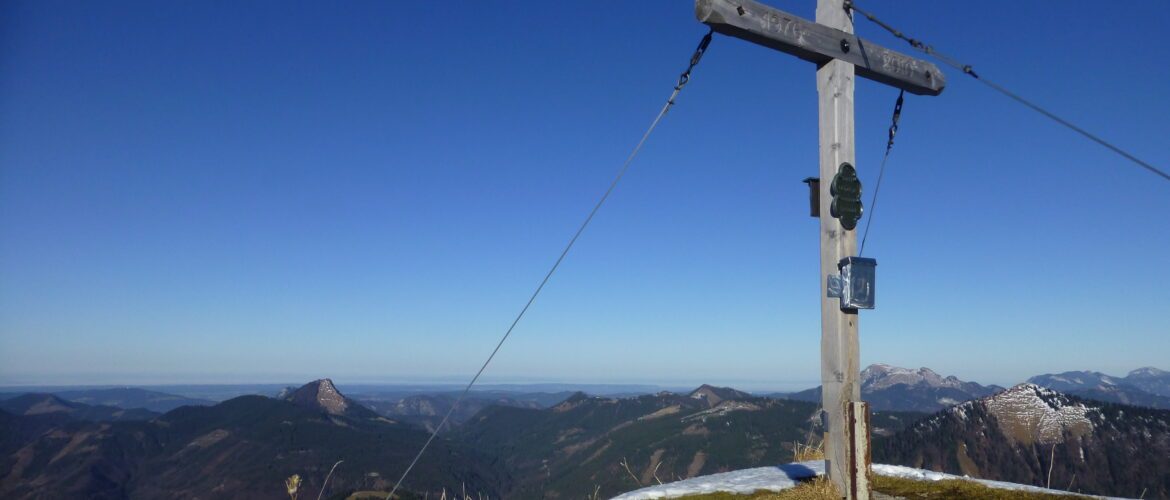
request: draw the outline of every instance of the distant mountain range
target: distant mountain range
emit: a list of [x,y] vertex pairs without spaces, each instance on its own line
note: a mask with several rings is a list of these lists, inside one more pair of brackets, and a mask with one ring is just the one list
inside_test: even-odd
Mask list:
[[43,415],[52,415],[63,416],[71,419],[95,422],[149,420],[161,414],[143,409],[125,409],[113,406],[99,405],[90,405],[68,401],[51,394],[25,394],[16,397],[0,401],[0,409],[11,414],[24,416]]
[[[51,394],[27,394],[0,400],[0,498],[286,498],[282,481],[294,472],[304,477],[301,498],[314,497],[333,463],[343,459],[322,498],[344,498],[357,490],[387,491],[459,393],[380,392],[367,386],[359,399],[346,396],[327,378],[269,396],[243,396],[210,406],[184,405],[164,413],[79,403]],[[684,393],[666,392],[621,398],[572,393],[477,391],[470,394],[406,481],[404,499],[466,486],[469,494],[513,498],[607,496],[662,481],[790,461],[796,443],[815,441],[823,433],[818,416],[819,390],[803,391],[786,399],[756,396],[730,388],[705,385]],[[1170,487],[1170,412],[1091,400],[1026,383],[1008,390],[938,375],[932,370],[873,365],[861,373],[863,398],[873,403],[874,458],[878,461],[1044,486],[1051,465],[1053,487],[1108,494],[1165,498]],[[1147,367],[1122,378],[1091,372],[1073,372],[1032,378],[1075,391],[1096,391],[1141,402],[1159,402],[1167,373]],[[149,391],[101,389],[71,396],[95,402],[174,404],[184,398]],[[936,409],[935,414],[894,411],[888,408]]]
[[922,420],[890,437],[874,441],[873,456],[875,462],[904,465],[958,474],[1095,494],[1170,499],[1170,411],[1151,409],[1083,399],[1033,384],[1022,384],[996,395],[961,404]]
[[[9,399],[28,393],[51,393],[64,400],[91,405],[114,406],[125,409],[141,408],[162,414],[180,406],[195,405],[208,406],[239,395],[254,394],[280,397],[297,388],[268,384],[242,385],[197,385],[106,388],[68,387],[15,387],[0,393],[0,400]],[[1002,387],[963,381],[953,376],[944,377],[927,368],[910,369],[875,363],[861,372],[862,393],[875,409],[933,412],[961,402],[1003,391]],[[1079,371],[1034,376],[1026,381],[1063,392],[1099,400],[1159,408],[1170,408],[1170,372],[1151,367],[1135,369],[1124,377],[1111,376],[1099,372]],[[477,386],[451,417],[455,425],[464,422],[480,410],[492,404],[531,408],[546,408],[561,401],[578,390],[591,394],[619,398],[661,392],[661,388],[646,385],[488,384]],[[429,426],[446,412],[462,390],[455,385],[350,384],[345,386],[351,398],[385,416]],[[772,393],[765,396],[816,402],[820,399],[819,387],[793,393]]]
[[[452,391],[445,387],[440,387],[434,392],[418,392],[423,389],[404,390],[399,388],[380,389],[376,387],[364,386],[365,391],[356,394],[352,399],[381,415],[398,421],[410,423],[431,431],[437,426],[454,405],[463,391]],[[491,406],[505,406],[523,408],[547,408],[564,400],[575,393],[569,391],[557,392],[528,392],[522,389],[545,386],[537,384],[517,386],[517,390],[471,390],[454,410],[447,424],[447,430],[461,425],[484,408]],[[289,387],[277,394],[278,399],[288,398],[296,389]],[[633,386],[595,386],[602,388],[622,387],[628,388]]]
[[[212,406],[184,406],[147,421],[88,422],[67,411],[29,412],[29,408],[74,405],[49,395],[21,396],[20,415],[0,411],[0,471],[0,498],[285,498],[282,480],[295,472],[304,478],[301,497],[313,497],[334,461],[342,460],[324,497],[341,499],[358,490],[387,491],[429,436],[422,428],[380,415],[342,394],[332,382],[325,378],[285,392],[281,397],[243,396]],[[653,481],[791,460],[794,444],[818,437],[816,404],[756,397],[730,388],[703,386],[686,394],[662,393],[631,398],[606,398],[577,393],[550,407],[489,406],[463,425],[434,441],[405,484],[407,498],[465,488],[474,496],[529,498],[556,495],[567,497],[616,494]],[[878,413],[873,425],[895,430],[922,415]]]
[[[285,498],[283,479],[294,473],[303,475],[302,498],[314,497],[333,463],[343,459],[322,498],[341,498],[359,491],[387,491],[430,436],[425,427],[449,408],[455,395],[414,395],[394,400],[392,409],[373,410],[341,392],[329,379],[320,379],[272,397],[244,396],[211,406],[183,406],[161,415],[74,403],[52,395],[27,395],[5,400],[0,409],[0,498],[260,498]],[[612,495],[657,482],[791,461],[795,445],[820,438],[819,402],[761,397],[733,389],[704,384],[693,391],[620,398],[591,396],[579,391],[550,406],[552,395],[507,397],[467,399],[481,409],[456,411],[462,424],[441,432],[405,483],[405,499],[467,487],[469,494],[510,498],[574,498]],[[1052,465],[1052,486],[1094,493],[1164,496],[1170,487],[1170,412],[1093,401],[1026,384],[934,413],[873,411],[874,460],[1043,486]],[[940,398],[1000,389],[943,377],[928,369],[910,370],[874,364],[861,378],[868,397],[904,397],[902,405],[942,404]],[[1155,378],[1158,372],[1146,371],[1140,377]]]
[[[870,403],[872,409],[884,411],[899,411],[934,412],[973,399],[988,396],[1004,389],[996,385],[985,386],[972,382],[965,382],[953,376],[943,377],[928,368],[910,369],[881,364],[872,364],[861,372],[861,391],[862,399]],[[822,397],[821,388],[819,387],[781,396],[791,399],[820,403]]]
[[[875,363],[861,372],[861,398],[870,403],[871,407],[878,410],[935,412],[969,400],[985,397],[1005,390],[995,385],[984,386],[974,382],[963,381],[953,376],[943,377],[928,368],[910,369]],[[1170,409],[1170,373],[1150,367],[1133,370],[1125,377],[1114,377],[1099,372],[1081,371],[1039,375],[1030,378],[1027,382],[1065,393],[1095,400],[1161,409]],[[795,393],[774,395],[778,397],[814,402],[821,401],[821,391],[819,387]]]
[[1150,367],[1133,370],[1126,377],[1114,377],[1099,372],[1083,371],[1074,371],[1057,374],[1046,374],[1030,378],[1027,382],[1062,392],[1100,401],[1112,402],[1163,409],[1170,409],[1170,373]]
[[[161,392],[139,388],[123,387],[124,388],[73,389],[49,391],[47,392],[31,391],[38,394],[49,394],[66,401],[93,406],[110,406],[125,409],[142,409],[161,414],[182,406],[192,405],[201,406],[209,406],[217,402],[205,399],[192,398]],[[0,393],[0,401],[14,398],[28,393]]]
[[120,388],[76,390],[56,392],[56,396],[69,401],[91,405],[114,406],[127,409],[142,408],[153,412],[164,413],[182,406],[209,406],[218,403],[209,399],[190,398],[173,394],[137,388]]
[[[344,459],[332,477],[325,497],[365,489],[388,490],[429,436],[423,430],[386,419],[344,397],[327,381],[315,381],[298,390],[298,396],[283,400],[257,396],[241,396],[211,407],[185,406],[149,421],[92,423],[67,418],[60,412],[35,412],[19,415],[0,410],[0,469],[7,472],[0,477],[0,498],[169,498],[288,499],[283,480],[294,473],[302,475],[301,498],[315,497],[331,465]],[[510,485],[509,475],[492,459],[467,446],[438,439],[404,485],[407,491],[424,492],[465,487],[468,492],[496,497]]]

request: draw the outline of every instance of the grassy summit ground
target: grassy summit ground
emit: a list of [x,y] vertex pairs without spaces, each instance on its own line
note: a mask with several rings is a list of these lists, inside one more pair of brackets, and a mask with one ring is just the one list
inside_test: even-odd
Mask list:
[[[1087,497],[1075,495],[1058,495],[991,488],[971,481],[957,480],[931,481],[922,481],[881,476],[874,476],[874,491],[895,497],[916,500],[964,499],[969,500],[1082,500]],[[778,492],[763,491],[748,495],[739,495],[728,493],[717,493],[683,497],[687,500],[838,500],[840,497],[828,482],[821,477],[815,480],[806,482],[794,488]]]

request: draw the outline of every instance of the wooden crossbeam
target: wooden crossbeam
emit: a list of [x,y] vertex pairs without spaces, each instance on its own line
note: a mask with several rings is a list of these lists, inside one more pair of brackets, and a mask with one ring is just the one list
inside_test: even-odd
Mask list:
[[877,45],[844,31],[806,20],[794,15],[751,0],[696,0],[695,11],[697,19],[717,32],[781,51],[820,65],[836,59],[855,65],[856,75],[920,95],[939,95],[945,87],[945,75],[933,64]]

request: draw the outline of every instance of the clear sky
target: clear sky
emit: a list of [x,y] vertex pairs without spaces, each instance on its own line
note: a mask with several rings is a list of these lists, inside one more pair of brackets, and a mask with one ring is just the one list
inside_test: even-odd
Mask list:
[[[302,381],[327,375],[339,381],[464,380],[482,362],[661,106],[703,32],[689,2],[287,2],[279,1],[99,2],[38,0],[0,2],[0,384]],[[878,309],[861,313],[862,362],[924,367],[984,383],[1012,384],[1038,373],[1086,369],[1121,375],[1143,365],[1170,369],[1170,184],[950,70],[942,97],[908,97],[866,253],[878,259]],[[718,36],[676,106],[487,372],[487,380],[730,384],[749,389],[811,387],[819,375],[818,235],[801,179],[818,172],[814,65],[742,41]],[[958,2],[874,0],[865,4],[891,23],[1163,168],[1170,168],[1170,3],[1160,0],[1122,2]],[[856,92],[858,167],[870,198],[896,90],[860,80]],[[911,50],[859,18],[858,33],[901,52]],[[811,18],[813,0],[772,0],[775,6]]]

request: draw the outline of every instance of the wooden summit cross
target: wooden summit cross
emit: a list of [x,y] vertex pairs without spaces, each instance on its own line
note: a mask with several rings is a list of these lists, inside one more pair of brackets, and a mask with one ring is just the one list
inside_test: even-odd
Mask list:
[[879,46],[853,36],[853,22],[844,0],[818,0],[815,23],[750,0],[695,0],[696,17],[717,32],[742,39],[790,54],[817,64],[816,76],[819,99],[819,146],[820,198],[820,280],[822,328],[821,357],[822,405],[828,430],[825,442],[826,474],[849,500],[868,500],[870,496],[870,455],[867,405],[860,400],[858,326],[857,309],[841,309],[839,301],[828,296],[827,277],[838,274],[838,261],[856,254],[856,233],[844,228],[838,219],[830,216],[830,182],[843,162],[855,165],[854,124],[854,74],[919,95],[939,95],[945,86],[945,76],[932,64]]

